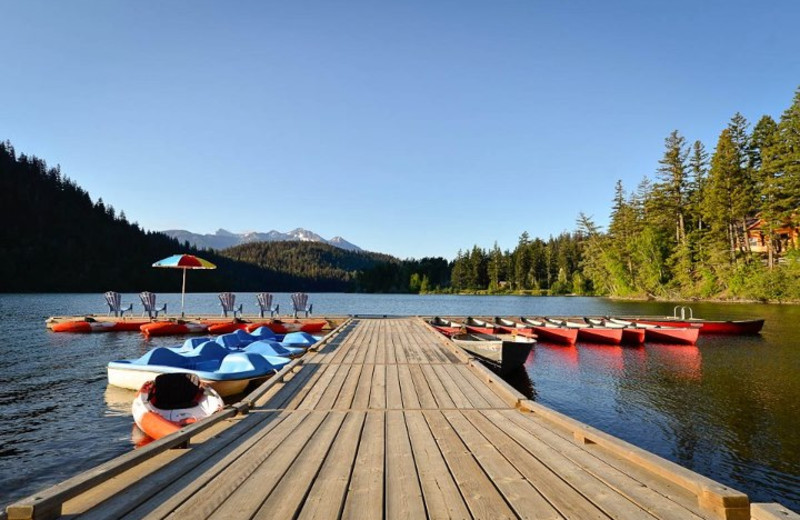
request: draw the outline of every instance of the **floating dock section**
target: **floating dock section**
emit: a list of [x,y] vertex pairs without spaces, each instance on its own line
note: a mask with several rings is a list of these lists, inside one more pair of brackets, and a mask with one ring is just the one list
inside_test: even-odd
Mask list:
[[475,360],[463,353],[417,318],[385,319],[355,318],[330,333],[315,351],[293,362],[253,394],[219,414],[8,507],[8,518],[186,518],[248,519],[253,518],[416,518],[667,519],[784,519],[800,517],[776,504],[750,504],[747,496],[526,399]]

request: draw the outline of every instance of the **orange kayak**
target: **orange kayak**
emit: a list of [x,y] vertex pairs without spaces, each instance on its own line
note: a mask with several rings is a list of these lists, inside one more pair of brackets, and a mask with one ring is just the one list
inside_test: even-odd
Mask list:
[[163,321],[146,323],[139,328],[147,337],[188,334],[201,334],[208,331],[208,325],[202,323],[177,320],[175,321]]
[[123,321],[119,322],[107,321],[98,321],[91,319],[86,319],[82,320],[66,321],[58,323],[54,323],[50,328],[55,332],[85,333],[102,332],[137,331],[144,325],[149,323],[149,320]]

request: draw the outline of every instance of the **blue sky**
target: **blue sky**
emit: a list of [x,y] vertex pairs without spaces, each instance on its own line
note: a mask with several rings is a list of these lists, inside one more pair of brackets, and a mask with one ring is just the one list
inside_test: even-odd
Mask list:
[[442,256],[449,258],[470,246],[513,248],[523,230],[543,238],[573,229],[581,210],[605,225],[616,179],[630,189],[655,172],[668,134],[675,128],[690,142],[700,139],[711,152],[722,129],[738,110],[753,124],[765,113],[778,119],[800,84],[800,3],[790,0],[765,2],[707,1],[552,2],[536,0],[363,2],[172,1],[144,2],[0,0],[0,46],[5,54],[0,75],[0,139],[10,139],[18,151],[39,156],[129,218],[149,230],[180,228],[196,232],[310,229],[329,239],[338,234],[366,249],[407,257]]

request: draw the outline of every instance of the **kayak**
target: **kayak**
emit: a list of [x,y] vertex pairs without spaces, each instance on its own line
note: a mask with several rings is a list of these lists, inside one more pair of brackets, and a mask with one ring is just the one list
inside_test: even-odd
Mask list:
[[180,320],[165,321],[151,322],[141,325],[140,330],[148,337],[173,335],[188,334],[199,334],[207,332],[208,328],[207,324],[195,322],[191,322]]
[[51,325],[51,330],[55,332],[83,333],[104,332],[138,331],[142,325],[148,324],[149,320],[104,321],[98,321],[91,317],[87,317],[81,320],[72,320],[55,323]]
[[159,375],[153,380],[145,382],[139,390],[132,404],[132,412],[136,425],[151,438],[158,439],[175,432],[188,425],[203,419],[224,408],[224,400],[213,388],[203,384],[196,375],[187,373],[169,373]]

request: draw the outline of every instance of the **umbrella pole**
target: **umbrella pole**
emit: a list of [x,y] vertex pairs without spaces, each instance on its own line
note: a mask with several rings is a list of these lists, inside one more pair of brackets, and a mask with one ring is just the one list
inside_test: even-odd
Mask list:
[[183,269],[183,280],[182,287],[181,308],[181,318],[185,317],[184,316],[184,301],[185,293],[186,277],[186,273],[187,269]]

